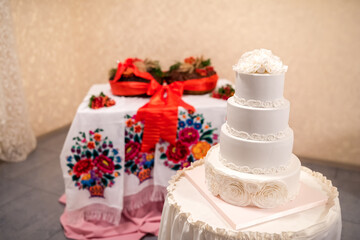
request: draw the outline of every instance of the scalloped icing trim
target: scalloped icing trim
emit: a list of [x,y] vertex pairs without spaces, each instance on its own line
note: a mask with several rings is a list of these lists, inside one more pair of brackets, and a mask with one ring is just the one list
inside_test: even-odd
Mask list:
[[247,166],[240,166],[233,164],[235,163],[228,162],[225,158],[220,155],[220,161],[224,166],[236,171],[244,173],[259,175],[271,175],[279,173],[286,171],[289,167],[290,165],[290,161],[285,165],[280,165],[279,167],[265,168],[251,168]]
[[257,108],[278,108],[286,105],[287,103],[288,105],[288,101],[282,98],[283,99],[277,99],[273,101],[264,101],[251,99],[247,99],[240,97],[239,97],[236,95],[234,95],[234,99],[235,103],[239,104],[239,105],[252,107]]
[[[174,207],[178,212],[179,217],[186,219],[189,224],[209,232],[212,234],[221,238],[227,238],[231,239],[235,238],[244,239],[252,239],[257,240],[270,239],[285,240],[292,239],[297,236],[306,236],[306,230],[295,232],[290,231],[279,233],[281,234],[273,233],[245,231],[242,232],[231,229],[226,229],[222,228],[214,227],[203,221],[199,220],[195,220],[191,215],[191,213],[182,211],[182,207],[177,203],[174,197],[173,192],[176,187],[176,183],[180,178],[184,176],[184,172],[192,169],[205,163],[205,159],[202,159],[192,163],[187,169],[180,170],[171,178],[169,182],[169,186],[167,187],[168,193],[167,197],[169,206]],[[332,182],[325,177],[321,173],[315,172],[305,167],[302,167],[302,171],[303,171],[316,179],[317,182],[321,183],[328,193],[329,198],[328,199],[327,206],[331,208],[335,207],[335,200],[338,196],[337,188],[332,186]],[[326,225],[326,221],[316,224],[317,227],[321,224]]]
[[280,131],[276,133],[269,134],[265,134],[253,133],[251,134],[247,132],[243,131],[239,131],[231,127],[226,123],[226,128],[230,134],[236,137],[249,140],[262,141],[274,141],[282,139],[290,135],[291,133],[291,131],[289,127],[284,130],[285,131]]

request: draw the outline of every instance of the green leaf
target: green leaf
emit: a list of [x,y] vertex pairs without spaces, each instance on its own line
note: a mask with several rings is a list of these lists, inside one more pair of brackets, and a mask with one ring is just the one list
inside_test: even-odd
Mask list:
[[108,174],[104,174],[104,177],[110,180],[114,179],[114,177],[113,176]]
[[211,129],[206,131],[201,135],[200,139],[204,137],[211,137],[212,133],[213,133],[214,129]]
[[175,165],[170,169],[175,170],[179,170],[181,167],[181,165],[177,164]]
[[99,156],[98,151],[94,149],[93,151],[93,155],[94,159]]
[[134,138],[134,142],[136,142],[140,143],[140,139],[138,135],[136,134]]
[[160,157],[160,159],[167,159],[167,157],[165,153],[162,153]]
[[206,67],[211,65],[211,60],[209,59],[206,60],[201,62],[202,67]]
[[107,149],[103,151],[102,154],[106,156],[108,156],[109,150]]
[[171,72],[175,70],[179,69],[179,68],[181,64],[182,63],[178,62],[170,66],[169,72]]
[[71,169],[73,169],[74,164],[70,163],[68,163],[67,166]]
[[187,160],[189,161],[187,162],[194,162],[194,159],[192,155],[190,155]]
[[77,163],[80,159],[81,159],[79,155],[74,155],[74,157]]
[[72,177],[73,182],[74,181],[78,181],[80,178],[80,176],[74,175]]
[[134,164],[134,161],[130,160],[131,161],[127,161],[125,164],[125,167],[128,168]]
[[108,185],[108,181],[104,178],[101,179],[101,180],[104,186],[107,187]]
[[131,168],[131,172],[135,172],[138,168],[136,164],[134,164]]
[[89,160],[92,156],[92,154],[88,149],[85,153],[86,156]]
[[214,143],[213,142],[212,138],[208,137],[201,139],[202,140],[206,141],[210,144]]
[[119,170],[123,167],[122,166],[118,164],[116,165],[115,166],[115,170]]

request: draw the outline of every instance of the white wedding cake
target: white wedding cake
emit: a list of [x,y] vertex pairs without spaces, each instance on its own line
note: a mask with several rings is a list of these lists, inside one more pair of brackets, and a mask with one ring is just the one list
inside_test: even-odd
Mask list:
[[260,208],[273,208],[284,204],[294,199],[299,192],[301,163],[297,157],[292,153],[293,143],[293,130],[288,126],[290,103],[283,96],[285,72],[287,68],[278,57],[273,55],[270,50],[258,49],[244,54],[233,68],[236,73],[235,95],[227,100],[227,122],[222,125],[220,136],[220,144],[213,147],[208,153],[205,160],[205,166],[206,182],[209,190],[215,195],[232,204],[240,206],[256,206]]

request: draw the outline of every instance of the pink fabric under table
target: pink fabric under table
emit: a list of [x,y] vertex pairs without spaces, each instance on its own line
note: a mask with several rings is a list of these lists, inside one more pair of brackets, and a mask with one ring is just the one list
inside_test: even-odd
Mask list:
[[[164,201],[169,180],[178,170],[190,165],[190,163],[203,157],[211,146],[217,143],[221,125],[225,122],[226,110],[226,101],[212,98],[207,95],[197,96],[191,95],[183,96],[183,100],[195,107],[196,111],[192,114],[180,107],[178,113],[178,138],[175,146],[161,140],[156,145],[154,151],[147,153],[140,153],[140,149],[144,124],[135,122],[134,117],[138,109],[149,101],[149,98],[131,97],[120,97],[112,95],[108,84],[97,84],[91,88],[78,109],[67,136],[60,157],[60,161],[65,184],[66,206],[61,221],[67,237],[75,239],[113,238],[120,239],[137,239],[147,233],[157,234],[159,228],[162,205]],[[102,92],[117,102],[113,107],[97,109],[90,109],[88,105],[92,95],[98,95]]]

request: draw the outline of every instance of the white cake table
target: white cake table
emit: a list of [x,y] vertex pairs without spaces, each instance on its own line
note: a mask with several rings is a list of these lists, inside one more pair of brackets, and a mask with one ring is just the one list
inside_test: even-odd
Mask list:
[[322,174],[312,171],[307,168],[303,167],[301,174],[301,180],[317,188],[327,194],[329,199],[326,205],[322,205],[296,214],[291,215],[244,229],[237,231],[231,228],[227,223],[189,181],[184,175],[184,171],[192,171],[193,168],[200,167],[203,161],[198,161],[197,163],[186,169],[177,173],[172,179],[168,188],[168,193],[163,210],[161,223],[158,240],[192,240],[239,239],[313,239],[318,240],[322,239],[333,240],[341,239],[341,211],[339,202],[337,189],[331,185],[331,181],[327,180]]

